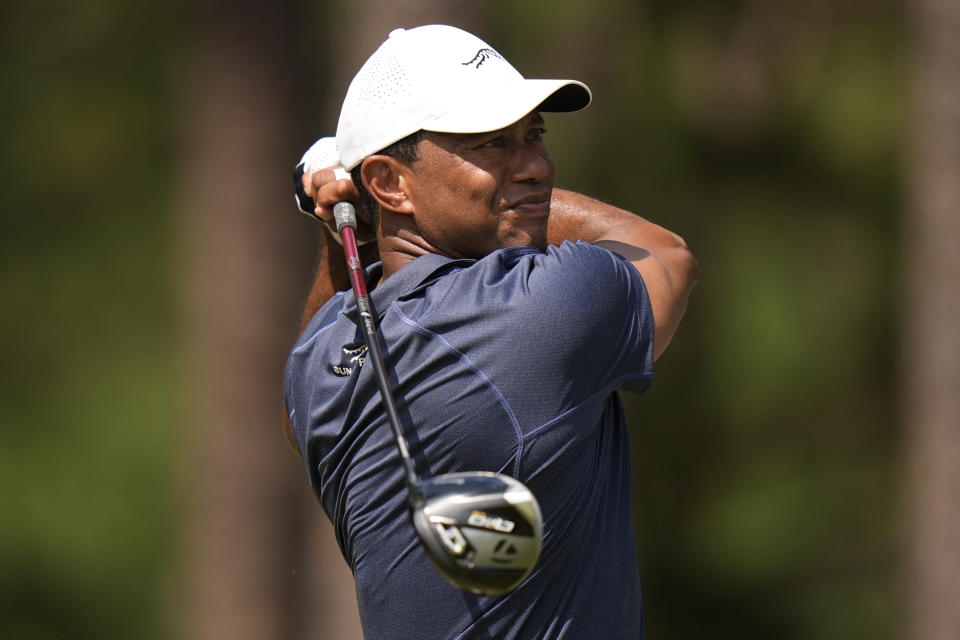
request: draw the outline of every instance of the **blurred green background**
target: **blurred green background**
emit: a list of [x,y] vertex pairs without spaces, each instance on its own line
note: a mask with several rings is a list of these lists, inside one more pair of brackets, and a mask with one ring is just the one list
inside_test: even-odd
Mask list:
[[[650,638],[897,638],[903,615],[898,567],[902,538],[897,377],[905,134],[909,71],[905,5],[895,1],[685,1],[497,2],[448,4],[445,16],[461,7],[471,25],[528,76],[572,76],[590,83],[596,100],[586,113],[548,119],[559,184],[617,203],[682,234],[700,260],[702,275],[683,324],[648,393],[627,401],[634,433],[637,535]],[[291,225],[291,235],[313,241],[310,221],[298,219],[290,197],[289,172],[303,148],[335,127],[335,107],[351,74],[390,28],[364,22],[377,3],[133,3],[113,1],[6,3],[0,25],[2,98],[0,281],[0,376],[0,637],[29,640],[186,637],[181,593],[191,571],[183,533],[196,510],[186,506],[210,477],[196,475],[197,398],[208,392],[194,366],[195,323],[235,324],[230,314],[198,320],[189,283],[195,281],[190,208],[205,180],[194,175],[192,155],[219,120],[189,121],[195,102],[198,52],[245,15],[286,17],[233,44],[283,48],[294,84],[289,114],[275,109],[247,126],[285,151],[263,173],[269,195],[256,200],[264,224]],[[327,36],[369,29],[363,51],[339,58]],[[292,305],[269,330],[280,347],[292,341],[298,313]],[[297,300],[305,297],[312,245],[295,251]],[[242,200],[247,184],[226,173],[218,187]],[[278,386],[282,352],[273,350],[266,376]],[[280,452],[284,447],[277,423],[258,426]],[[395,19],[394,27],[432,21],[429,12]],[[307,491],[297,460],[283,452],[283,463]],[[280,497],[276,510],[320,506]],[[244,264],[256,270],[260,258],[252,251]],[[280,516],[249,512],[251,522]]]

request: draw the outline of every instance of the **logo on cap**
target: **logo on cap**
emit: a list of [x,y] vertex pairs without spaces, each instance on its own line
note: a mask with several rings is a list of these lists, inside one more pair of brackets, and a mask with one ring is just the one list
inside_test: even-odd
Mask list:
[[479,50],[475,56],[469,61],[462,63],[463,66],[473,66],[478,69],[490,58],[498,58],[506,62],[505,58],[492,48],[484,48]]

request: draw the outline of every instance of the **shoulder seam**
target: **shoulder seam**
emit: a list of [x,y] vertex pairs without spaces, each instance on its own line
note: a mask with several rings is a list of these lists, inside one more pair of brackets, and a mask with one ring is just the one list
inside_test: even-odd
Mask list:
[[649,378],[653,376],[653,371],[644,371],[646,372],[627,375],[617,379],[613,388],[604,390],[599,390],[584,398],[578,403],[555,417],[531,430],[525,435],[528,439],[533,437],[546,430],[551,426],[582,407],[586,403],[600,395],[607,394],[611,394],[618,391],[619,385],[629,380],[636,379],[640,380],[644,378]]
[[515,432],[518,447],[513,457],[513,477],[519,477],[520,463],[524,449],[525,443],[524,435],[514,411],[505,397],[489,377],[478,367],[461,351],[457,349],[442,336],[430,330],[404,314],[395,303],[392,303],[388,312],[392,313],[400,320],[421,334],[443,346],[447,351],[455,355],[491,389],[502,409],[506,413]]
[[332,327],[336,324],[336,320],[333,321],[317,329],[314,333],[293,348],[290,354],[297,354],[301,353],[309,347],[316,341],[320,334]]

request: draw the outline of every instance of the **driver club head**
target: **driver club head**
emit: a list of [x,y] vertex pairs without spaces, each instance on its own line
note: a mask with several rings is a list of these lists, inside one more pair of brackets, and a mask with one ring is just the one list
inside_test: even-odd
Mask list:
[[448,581],[456,587],[482,595],[497,595],[513,589],[530,573],[539,558],[542,538],[542,516],[534,494],[523,484],[510,476],[488,472],[466,472],[441,475],[420,480],[416,485],[411,507],[414,526],[432,561]]

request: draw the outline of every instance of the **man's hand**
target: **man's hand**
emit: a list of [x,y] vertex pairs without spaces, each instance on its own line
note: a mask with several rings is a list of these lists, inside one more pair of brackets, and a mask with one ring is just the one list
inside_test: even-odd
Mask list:
[[358,213],[358,225],[357,234],[358,246],[376,241],[376,232],[361,204],[359,193],[348,174],[339,162],[335,139],[330,136],[318,140],[304,155],[297,167],[300,183],[297,195],[298,206],[305,213],[310,214],[310,207],[313,207],[312,215],[323,222],[330,231],[334,240],[340,241],[334,222],[333,206],[340,202],[350,202]]
[[341,177],[342,166],[338,165],[303,174],[304,190],[315,203],[314,215],[328,226],[332,232],[336,230],[333,213],[333,206],[340,202],[350,202],[354,207],[358,215],[357,237],[358,245],[362,245],[377,241],[376,230],[361,204],[359,193],[351,179]]

